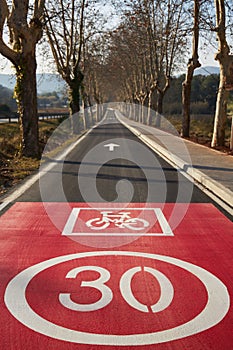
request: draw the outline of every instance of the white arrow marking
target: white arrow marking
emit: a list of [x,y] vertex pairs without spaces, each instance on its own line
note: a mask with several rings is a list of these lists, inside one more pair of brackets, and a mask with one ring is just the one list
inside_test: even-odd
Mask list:
[[115,146],[116,147],[120,147],[120,145],[112,143],[108,144],[103,146],[106,147],[108,147],[110,152],[114,151]]

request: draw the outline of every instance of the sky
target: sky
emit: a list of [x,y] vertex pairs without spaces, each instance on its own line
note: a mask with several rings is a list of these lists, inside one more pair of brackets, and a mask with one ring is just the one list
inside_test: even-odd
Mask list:
[[[218,67],[218,62],[214,60],[215,52],[216,54],[217,49],[209,45],[207,48],[203,49],[205,46],[201,41],[200,45],[200,49],[199,53],[202,66],[213,66]],[[37,73],[56,73],[56,69],[52,66],[47,64],[46,59],[41,55],[37,45]],[[104,15],[106,15],[107,23],[107,28],[108,26],[112,27],[116,25],[119,20],[116,16],[112,16],[112,8],[110,5],[101,6],[101,10],[102,10]],[[0,74],[14,74],[14,69],[12,69],[12,64],[0,54]],[[178,71],[177,74],[178,75],[185,72],[186,69],[184,65],[179,73]],[[6,43],[8,41],[6,37],[5,39]],[[109,17],[113,19],[109,21]],[[187,62],[189,57],[187,56]]]
[[[200,52],[200,61],[203,67],[204,66],[211,66],[218,67],[218,62],[214,60],[214,56],[215,52],[213,51],[209,51],[209,54],[203,53],[205,52]],[[14,74],[14,69],[12,69],[12,64],[8,61],[2,56],[0,54],[0,74]],[[37,73],[52,73],[56,73],[56,69],[52,72],[51,72],[51,68],[45,66],[44,62],[42,58],[38,57],[37,60]],[[185,71],[185,67],[184,69],[179,73],[184,73]]]
[[[213,48],[209,48],[209,49],[208,53],[204,52],[205,51],[200,51],[200,61],[203,67],[204,66],[218,66],[218,62],[214,60],[214,56],[216,51]],[[14,74],[14,70],[12,68],[12,64],[2,56],[0,54],[0,74]],[[50,67],[46,66],[44,60],[39,55],[37,58],[38,69],[37,67],[37,73],[53,73],[55,72],[51,72],[51,65]]]

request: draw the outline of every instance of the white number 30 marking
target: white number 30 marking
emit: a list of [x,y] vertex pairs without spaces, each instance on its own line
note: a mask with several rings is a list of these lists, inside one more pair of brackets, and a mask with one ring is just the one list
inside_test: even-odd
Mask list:
[[[97,302],[88,304],[80,304],[71,300],[71,293],[59,293],[59,300],[62,305],[74,311],[88,312],[89,311],[95,311],[105,307],[112,301],[113,297],[112,290],[104,283],[108,282],[111,276],[109,270],[96,266],[84,266],[82,267],[75,268],[68,272],[65,278],[76,278],[79,273],[85,271],[94,271],[99,273],[100,277],[93,281],[82,281],[81,287],[90,287],[99,290],[101,293],[101,298]],[[149,267],[144,267],[144,271],[148,272],[158,280],[160,287],[160,297],[157,303],[156,303],[150,307],[153,313],[160,312],[169,306],[172,301],[174,294],[174,290],[172,284],[166,276],[157,270]],[[120,288],[121,294],[125,301],[133,308],[142,312],[149,312],[149,307],[141,303],[136,299],[131,288],[131,283],[135,274],[142,271],[141,267],[134,267],[125,272],[121,277],[119,286]]]
[[75,311],[94,311],[102,308],[108,305],[111,301],[113,297],[112,290],[103,283],[107,282],[110,278],[110,272],[103,268],[96,266],[84,266],[82,267],[75,268],[68,272],[65,278],[76,278],[79,273],[85,271],[95,271],[100,273],[100,277],[96,280],[92,281],[82,281],[81,287],[91,287],[96,289],[100,291],[102,295],[100,300],[98,302],[90,304],[79,304],[71,300],[70,294],[59,294],[59,300],[63,306]]

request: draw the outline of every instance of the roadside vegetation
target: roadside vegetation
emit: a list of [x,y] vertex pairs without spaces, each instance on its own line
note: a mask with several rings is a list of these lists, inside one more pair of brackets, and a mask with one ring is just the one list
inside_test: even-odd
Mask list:
[[[214,116],[206,114],[199,115],[191,115],[190,124],[190,135],[188,139],[193,142],[209,147],[211,146],[212,134],[214,120]],[[219,151],[227,154],[232,156],[233,152],[229,148],[230,140],[231,132],[230,134],[231,121],[231,117],[227,117],[227,126],[225,138],[225,146],[216,146],[215,149]],[[180,135],[182,128],[182,121],[179,115],[167,115],[166,118],[175,128]]]
[[[11,187],[16,184],[24,178],[32,173],[39,168],[40,162],[40,158],[25,157],[21,157],[19,153],[20,147],[20,140],[19,123],[4,123],[0,125],[0,143],[1,147],[0,152],[0,195],[5,193]],[[39,141],[40,151],[42,152],[45,145],[52,132],[57,128],[61,121],[62,120],[55,119],[51,120],[39,121]]]
[[[52,113],[58,111],[62,111],[67,110],[67,98],[65,94],[57,93],[55,90],[54,92],[42,93],[37,95],[38,104],[38,108],[39,112],[47,112],[48,110]],[[0,115],[2,111],[3,116],[5,111],[6,112],[17,112],[17,106],[16,102],[14,98],[14,93],[12,90],[0,85]]]
[[[216,98],[218,90],[219,78],[219,74],[211,74],[207,75],[195,75],[192,80],[190,102],[190,122],[189,139],[192,141],[211,147],[211,143],[212,139],[215,116]],[[164,115],[175,127],[179,134],[182,134],[183,121],[182,114],[182,83],[184,80],[184,75],[174,78],[171,83],[171,86],[164,99]],[[232,155],[230,148],[231,127],[233,112],[233,92],[229,91],[228,95],[227,114],[225,130],[225,141],[223,145],[219,145],[214,148]]]

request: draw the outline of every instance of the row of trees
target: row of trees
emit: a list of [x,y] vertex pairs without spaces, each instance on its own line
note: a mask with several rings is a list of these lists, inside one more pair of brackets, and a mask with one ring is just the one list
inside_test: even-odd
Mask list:
[[[192,80],[191,92],[190,99],[190,108],[189,112],[193,114],[205,114],[211,116],[211,121],[215,111],[216,103],[216,99],[218,91],[219,81],[219,74],[210,74],[208,75],[195,75]],[[185,75],[183,74],[180,76],[172,79],[170,88],[167,93],[164,99],[164,115],[170,115],[177,114],[182,115],[182,84],[185,79]],[[231,100],[228,102],[232,102],[232,95]]]
[[[232,34],[230,30],[233,23],[232,12],[230,1],[218,0],[163,0],[159,1],[151,0],[125,0],[123,10],[123,20],[113,36],[113,48],[110,59],[113,66],[121,67],[118,74],[119,89],[122,93],[122,100],[126,95],[128,101],[151,107],[161,114],[163,113],[163,106],[164,98],[170,88],[172,77],[186,59],[188,62],[186,75],[182,85],[183,124],[182,135],[189,138],[190,120],[190,101],[192,81],[195,69],[201,66],[199,55],[200,37],[207,39],[210,46],[217,39],[218,46],[215,58],[219,63],[220,71],[220,80],[217,97],[215,115],[215,119],[212,142],[212,147],[223,145],[225,140],[226,116],[226,107],[228,95],[228,91],[233,89],[233,57],[230,53],[229,39]],[[187,59],[188,46],[191,46],[191,58]],[[158,116],[156,125],[161,124]],[[147,123],[151,123],[149,113]]]
[[[72,115],[80,110],[80,92],[83,86],[83,81],[86,68],[84,66],[84,58],[89,54],[84,51],[88,49],[91,53],[91,47],[95,41],[95,36],[100,33],[105,21],[100,22],[101,18],[101,12],[99,9],[99,0],[85,0],[75,1],[61,0],[57,1],[51,0],[16,0],[10,1],[4,0],[0,0],[0,53],[5,57],[12,62],[14,68],[16,73],[16,84],[14,93],[18,106],[18,112],[20,117],[21,135],[21,154],[30,157],[39,157],[37,105],[37,95],[36,72],[37,67],[36,52],[37,45],[42,39],[43,33],[47,33],[47,41],[44,41],[42,48],[48,49],[48,43],[58,72],[67,84],[69,91],[70,110]],[[79,132],[79,126],[77,122],[73,127],[75,132]],[[94,87],[96,96],[98,94],[98,86]],[[92,51],[93,56],[98,53]],[[82,91],[84,97],[86,92]]]
[[[80,93],[86,106],[96,103],[102,103],[111,99],[132,102],[151,107],[162,115],[164,98],[171,85],[172,76],[178,71],[187,58],[186,54],[192,40],[191,57],[188,62],[187,73],[183,85],[183,136],[189,136],[191,82],[194,71],[200,64],[198,55],[200,35],[216,32],[218,43],[218,52],[216,56],[220,67],[220,82],[218,92],[212,146],[223,145],[226,119],[227,91],[233,87],[233,61],[227,39],[227,22],[232,23],[230,18],[231,10],[227,0],[124,0],[112,0],[119,18],[115,28],[111,29],[105,19],[102,0],[0,0],[0,53],[12,62],[16,72],[17,81],[15,92],[20,118],[22,138],[21,153],[26,156],[39,156],[36,78],[36,48],[45,32],[47,39],[43,41],[45,49],[49,45],[58,72],[66,82],[69,89],[69,95],[71,115],[80,110]],[[73,128],[74,132],[79,132],[78,122]],[[151,124],[151,117],[149,113],[147,123]],[[161,123],[157,117],[157,127]],[[8,36],[9,44],[5,41]]]
[[[191,112],[197,114],[207,114],[212,116],[214,114],[219,81],[219,74],[210,74],[208,75],[195,75],[192,80],[191,103]],[[183,74],[178,77],[174,77],[171,81],[170,87],[164,98],[164,106],[163,111],[165,115],[182,114],[182,83],[186,76]],[[59,107],[57,108],[67,107],[68,99],[65,90],[62,94],[55,91],[51,92],[39,93],[37,97],[39,110],[44,108]],[[16,111],[17,107],[12,90],[0,85],[0,105],[8,105],[11,111]],[[89,87],[86,87],[87,83],[87,77],[92,89],[92,81],[96,80],[92,77],[86,74],[85,81],[85,90],[89,93],[84,96],[87,100],[86,105],[93,105],[103,95],[98,95],[94,98],[94,94]],[[233,97],[231,93],[230,97],[230,101],[232,104]]]

